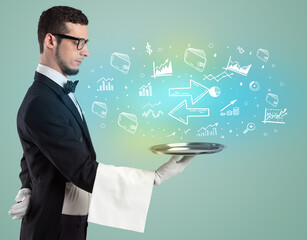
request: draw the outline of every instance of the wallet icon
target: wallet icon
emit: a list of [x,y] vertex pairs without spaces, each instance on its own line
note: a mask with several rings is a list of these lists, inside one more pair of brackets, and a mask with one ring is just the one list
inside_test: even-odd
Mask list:
[[132,134],[135,134],[138,126],[138,123],[136,115],[128,113],[123,112],[119,114],[118,120],[118,124],[119,126],[127,131]]
[[111,66],[123,73],[126,74],[129,72],[130,66],[130,59],[128,55],[126,54],[114,52],[111,56],[110,62]]
[[262,60],[262,61],[267,62],[269,58],[269,51],[264,49],[258,49],[257,52],[257,57]]
[[101,102],[96,102],[96,101],[92,103],[92,112],[98,116],[102,118],[105,118],[107,113],[107,108],[106,104]]
[[187,64],[200,72],[203,72],[207,61],[205,52],[202,50],[191,48],[187,48],[184,55],[184,62]]
[[267,102],[273,106],[273,107],[277,107],[279,101],[278,96],[278,95],[270,93],[268,93],[266,97],[266,102]]

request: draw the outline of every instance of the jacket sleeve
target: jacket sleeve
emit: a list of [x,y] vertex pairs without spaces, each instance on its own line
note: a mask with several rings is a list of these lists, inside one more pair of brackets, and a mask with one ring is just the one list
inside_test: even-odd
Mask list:
[[91,156],[85,142],[77,135],[76,130],[72,128],[70,121],[74,120],[72,115],[69,110],[60,100],[52,101],[46,97],[38,96],[32,99],[29,103],[24,113],[24,118],[25,128],[29,136],[39,149],[48,159],[67,179],[80,188],[88,192],[92,192],[95,177],[98,164]]
[[21,168],[21,171],[19,175],[19,177],[21,181],[22,185],[21,188],[27,188],[31,189],[31,181],[28,168],[26,160],[24,155],[23,153],[23,158],[22,156],[20,164]]

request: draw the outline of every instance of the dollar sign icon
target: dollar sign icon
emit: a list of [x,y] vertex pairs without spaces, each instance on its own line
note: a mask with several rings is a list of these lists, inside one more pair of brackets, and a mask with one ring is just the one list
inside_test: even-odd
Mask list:
[[151,47],[147,41],[146,50],[147,48],[146,52],[147,51],[150,56],[151,54],[153,51],[152,52]]

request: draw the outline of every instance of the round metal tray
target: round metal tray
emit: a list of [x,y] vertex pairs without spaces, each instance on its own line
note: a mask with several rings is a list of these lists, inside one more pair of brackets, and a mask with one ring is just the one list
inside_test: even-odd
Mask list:
[[149,150],[153,152],[153,153],[167,155],[190,155],[209,154],[216,153],[222,151],[226,146],[222,144],[217,143],[199,142],[189,142],[185,143],[172,143],[156,145],[149,148]]

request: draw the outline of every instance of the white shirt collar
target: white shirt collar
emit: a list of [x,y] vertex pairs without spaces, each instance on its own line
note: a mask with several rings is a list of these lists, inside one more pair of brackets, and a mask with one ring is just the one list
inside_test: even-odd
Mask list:
[[37,67],[36,71],[44,75],[52,80],[56,83],[63,88],[64,88],[64,86],[67,82],[69,79],[62,74],[55,70],[47,66],[43,65],[39,63]]

